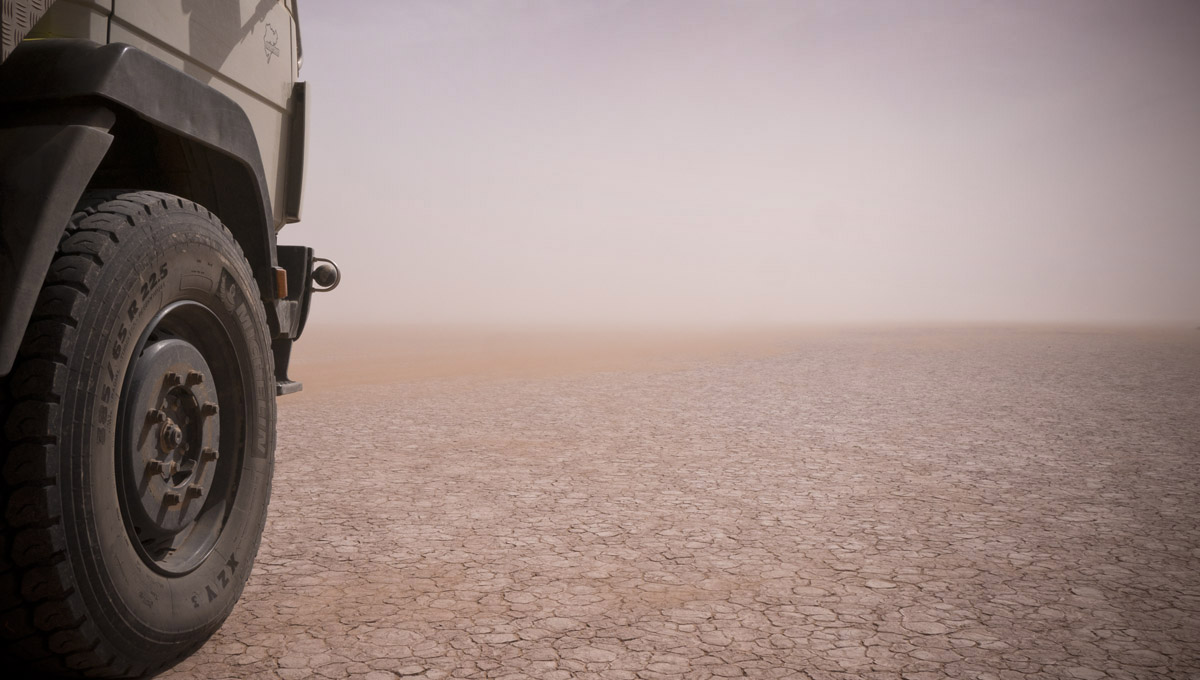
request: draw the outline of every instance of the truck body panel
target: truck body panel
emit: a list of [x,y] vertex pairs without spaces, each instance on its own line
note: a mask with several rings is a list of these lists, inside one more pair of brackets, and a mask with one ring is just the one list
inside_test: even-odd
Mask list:
[[283,191],[287,177],[288,124],[293,87],[297,77],[294,22],[288,7],[277,0],[240,0],[236,2],[212,2],[208,0],[117,0],[112,14],[109,42],[129,44],[180,70],[228,97],[246,112],[262,150],[261,156],[276,230],[286,224]]
[[[281,382],[286,382],[286,356],[301,327],[308,296],[293,286],[288,296],[280,291],[275,231],[299,219],[303,185],[307,89],[298,78],[299,34],[294,0],[239,0],[225,3],[199,0],[3,0],[4,62],[11,61],[14,36],[26,37],[13,65],[0,64],[0,135],[19,139],[22,126],[42,124],[41,118],[64,106],[107,107],[117,115],[117,140],[97,168],[95,154],[80,154],[76,163],[91,164],[92,180],[55,185],[61,194],[103,187],[139,186],[174,193],[206,205],[230,227],[253,266],[277,343]],[[16,302],[41,280],[64,210],[70,215],[70,196],[57,196],[67,207],[37,207],[40,195],[19,189],[11,176],[0,189],[7,202],[0,219],[0,365],[0,377],[8,372],[31,305]],[[153,162],[156,171],[130,182],[129,167]],[[38,223],[12,216],[33,212],[43,216]],[[14,173],[20,160],[0,159]]]

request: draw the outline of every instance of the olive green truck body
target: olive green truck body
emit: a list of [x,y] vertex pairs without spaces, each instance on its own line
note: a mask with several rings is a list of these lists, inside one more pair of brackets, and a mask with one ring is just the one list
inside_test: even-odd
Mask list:
[[[288,353],[306,314],[311,254],[277,247],[276,231],[300,218],[304,163],[306,84],[297,80],[301,55],[295,0],[3,0],[0,78],[0,188],[5,191],[0,219],[0,375],[7,374],[60,230],[84,191],[104,186],[160,190],[194,200],[218,215],[238,241],[255,271],[277,342],[276,362],[282,392],[297,388],[286,377]],[[276,286],[281,259],[291,299]]]
[[304,178],[307,88],[298,78],[301,56],[297,0],[0,0],[0,657],[11,672],[57,677],[148,678],[187,657],[217,630],[242,594],[265,526],[275,449],[276,397],[301,389],[287,374],[292,347],[304,328],[312,293],[334,288],[341,273],[306,247],[277,245],[276,232],[299,219]]

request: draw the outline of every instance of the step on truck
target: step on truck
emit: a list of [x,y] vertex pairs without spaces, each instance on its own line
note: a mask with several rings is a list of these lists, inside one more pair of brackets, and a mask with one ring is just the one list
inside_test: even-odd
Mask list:
[[308,89],[298,78],[301,56],[297,0],[0,0],[0,513],[0,651],[9,669],[63,677],[148,677],[173,665],[203,645],[229,615],[251,571],[266,517],[275,450],[276,398],[301,388],[287,373],[291,348],[304,328],[312,293],[337,285],[337,267],[305,247],[277,245],[277,231],[300,219]]

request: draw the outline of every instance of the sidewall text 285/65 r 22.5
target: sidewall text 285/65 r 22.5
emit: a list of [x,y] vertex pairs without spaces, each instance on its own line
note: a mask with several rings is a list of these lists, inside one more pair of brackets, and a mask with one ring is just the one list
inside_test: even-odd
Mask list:
[[270,336],[255,279],[236,241],[209,210],[177,197],[156,192],[110,193],[85,196],[67,228],[46,279],[12,373],[0,383],[0,409],[3,415],[3,554],[0,558],[0,631],[7,659],[50,674],[138,678],[161,671],[193,652],[218,629],[239,597],[259,545],[269,498],[275,442],[275,383]]

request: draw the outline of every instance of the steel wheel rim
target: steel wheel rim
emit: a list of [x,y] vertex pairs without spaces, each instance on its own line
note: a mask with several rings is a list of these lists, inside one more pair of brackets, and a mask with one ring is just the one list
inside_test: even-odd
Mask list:
[[128,365],[120,402],[115,461],[121,513],[130,543],[148,567],[166,576],[182,576],[199,567],[212,552],[227,525],[241,476],[242,446],[247,418],[245,379],[230,330],[210,308],[200,302],[184,300],[169,304],[156,314],[138,340]]

